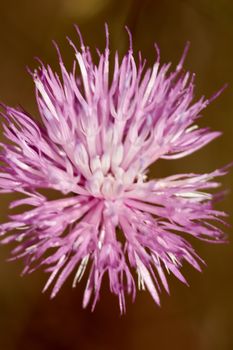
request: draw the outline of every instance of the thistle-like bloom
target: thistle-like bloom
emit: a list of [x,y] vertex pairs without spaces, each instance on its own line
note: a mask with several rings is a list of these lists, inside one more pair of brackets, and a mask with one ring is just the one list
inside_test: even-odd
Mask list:
[[[115,53],[113,76],[109,78],[109,56],[108,31],[106,31],[107,43],[103,53],[99,53],[98,63],[94,64],[89,48],[85,46],[80,35],[81,51],[69,40],[75,52],[75,60],[72,72],[67,72],[58,49],[61,78],[42,62],[39,69],[33,73],[37,101],[42,121],[40,124],[23,110],[4,106],[4,135],[10,142],[1,144],[1,159],[0,188],[2,193],[19,192],[25,196],[11,203],[10,208],[25,205],[33,206],[30,210],[10,216],[10,221],[1,225],[2,243],[17,242],[12,259],[24,257],[25,261],[24,273],[29,273],[41,265],[51,274],[44,289],[45,291],[53,282],[52,297],[54,297],[70,274],[74,274],[73,287],[81,279],[86,268],[88,276],[83,301],[84,308],[92,298],[93,309],[99,297],[103,276],[107,273],[111,292],[118,296],[121,313],[125,311],[125,294],[131,294],[134,300],[136,292],[135,278],[137,274],[139,289],[148,289],[156,303],[160,304],[159,293],[162,286],[169,293],[166,275],[170,272],[186,284],[181,268],[186,261],[199,271],[202,261],[185,238],[190,236],[211,242],[222,242],[224,238],[221,229],[214,225],[214,221],[221,222],[225,214],[212,208],[214,194],[208,194],[204,190],[216,188],[218,184],[213,178],[224,174],[226,170],[217,170],[207,174],[180,174],[161,179],[147,180],[148,167],[159,159],[178,159],[194,152],[219,136],[219,132],[213,132],[206,128],[199,128],[196,123],[201,111],[211,102],[203,97],[193,103],[194,76],[182,70],[187,48],[174,72],[169,72],[170,64],[160,65],[159,52],[157,48],[157,58],[152,68],[146,68],[140,54],[136,64],[131,43],[129,50],[121,61]],[[49,200],[42,189],[59,191],[60,199]],[[80,70],[76,74],[76,63]]]

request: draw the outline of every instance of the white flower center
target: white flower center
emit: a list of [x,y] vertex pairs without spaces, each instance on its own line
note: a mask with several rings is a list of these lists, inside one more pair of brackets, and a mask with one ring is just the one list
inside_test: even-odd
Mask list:
[[101,197],[109,200],[120,198],[122,194],[125,190],[130,190],[131,186],[136,182],[143,182],[146,178],[146,176],[138,170],[138,166],[133,166],[126,170],[119,166],[115,165],[110,166],[110,160],[109,162],[108,157],[105,153],[101,158],[101,161],[98,155],[91,163],[91,167],[92,175],[86,182],[86,188],[93,196],[97,197]]

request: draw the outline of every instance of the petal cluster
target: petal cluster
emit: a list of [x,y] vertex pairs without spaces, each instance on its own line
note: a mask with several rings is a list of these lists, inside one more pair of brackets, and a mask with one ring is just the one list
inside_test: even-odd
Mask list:
[[[199,128],[196,123],[201,111],[209,104],[210,100],[204,98],[194,101],[194,75],[183,71],[183,65],[187,48],[175,70],[170,72],[170,64],[160,65],[159,50],[153,68],[148,68],[140,53],[135,60],[132,45],[121,60],[116,52],[113,67],[113,74],[109,74],[109,56],[108,31],[106,31],[107,43],[103,53],[98,52],[98,64],[94,63],[90,50],[84,43],[78,30],[81,42],[81,51],[69,40],[75,54],[72,72],[66,69],[57,46],[60,68],[60,76],[41,62],[39,68],[32,74],[35,85],[36,97],[41,118],[39,123],[23,109],[3,106],[2,121],[4,137],[9,141],[1,144],[0,193],[18,192],[24,196],[10,203],[10,208],[21,206],[32,206],[29,210],[10,215],[9,221],[0,225],[1,243],[17,242],[11,259],[24,258],[25,264],[24,273],[29,273],[42,265],[50,275],[44,290],[53,285],[51,295],[55,296],[70,274],[74,275],[73,286],[81,279],[87,269],[87,279],[83,302],[84,308],[92,299],[92,309],[99,298],[103,276],[107,273],[111,292],[118,296],[121,313],[125,311],[125,296],[130,293],[134,300],[136,293],[135,274],[139,289],[148,289],[156,303],[160,303],[159,294],[162,286],[168,292],[167,274],[171,273],[186,284],[186,280],[181,271],[182,265],[187,262],[199,271],[202,261],[186,238],[190,235],[202,240],[220,242],[224,241],[223,231],[214,223],[222,223],[225,214],[213,208],[214,195],[205,191],[218,187],[219,183],[213,179],[226,173],[225,169],[217,170],[207,174],[180,174],[161,179],[147,180],[148,167],[159,159],[176,159],[191,154],[219,136],[219,132],[213,132],[206,128]],[[47,195],[47,190],[56,190],[60,199],[50,200]]]

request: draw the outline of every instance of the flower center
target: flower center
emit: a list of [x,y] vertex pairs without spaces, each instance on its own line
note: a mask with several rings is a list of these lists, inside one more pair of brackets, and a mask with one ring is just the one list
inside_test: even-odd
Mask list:
[[107,200],[112,200],[121,198],[124,192],[132,189],[135,182],[143,182],[146,178],[144,174],[138,173],[137,169],[133,167],[126,171],[122,167],[117,167],[106,174],[105,175],[101,168],[94,172],[91,178],[86,181],[86,189],[95,197],[103,198]]

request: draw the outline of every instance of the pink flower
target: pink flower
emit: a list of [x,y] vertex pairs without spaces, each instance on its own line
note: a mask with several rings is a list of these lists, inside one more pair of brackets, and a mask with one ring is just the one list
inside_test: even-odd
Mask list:
[[[135,273],[138,278],[138,289],[148,289],[156,304],[160,303],[159,295],[161,285],[169,292],[166,274],[171,273],[184,283],[185,279],[180,269],[186,261],[198,270],[202,270],[199,262],[203,262],[186,239],[190,235],[209,242],[224,242],[224,237],[220,228],[214,226],[213,220],[221,223],[225,214],[212,208],[214,195],[205,192],[220,185],[213,178],[224,174],[226,169],[217,170],[207,174],[179,174],[162,179],[148,180],[147,175],[149,166],[159,159],[178,159],[194,152],[219,136],[220,132],[213,132],[206,128],[200,128],[195,124],[201,112],[211,101],[203,98],[193,103],[194,76],[183,72],[183,64],[188,46],[174,72],[169,72],[170,64],[160,65],[159,52],[152,68],[145,68],[145,62],[139,53],[139,63],[135,63],[130,36],[130,49],[120,62],[116,52],[112,79],[109,78],[109,57],[108,34],[106,29],[107,43],[104,53],[99,53],[98,65],[94,64],[89,48],[84,45],[80,32],[81,52],[69,41],[76,53],[72,72],[67,72],[58,49],[61,78],[48,66],[43,65],[33,74],[36,91],[36,96],[42,123],[38,123],[24,110],[4,106],[4,134],[10,143],[1,144],[1,159],[0,188],[2,193],[18,192],[24,195],[23,199],[12,201],[10,209],[25,204],[34,207],[20,214],[10,215],[10,221],[0,225],[2,243],[17,242],[12,259],[24,257],[25,261],[24,273],[28,273],[43,265],[50,275],[44,290],[54,283],[51,296],[54,297],[70,274],[75,272],[73,286],[80,280],[88,268],[88,276],[83,302],[85,308],[92,297],[93,310],[99,297],[103,276],[107,273],[111,292],[118,296],[121,313],[125,311],[125,294],[131,294],[134,300],[136,292]],[[51,200],[41,193],[41,189],[52,189],[58,191],[61,199]],[[76,75],[76,63],[80,71]]]

